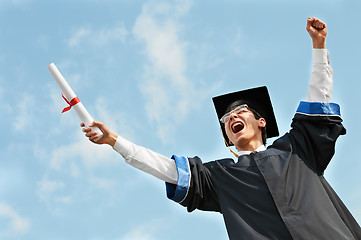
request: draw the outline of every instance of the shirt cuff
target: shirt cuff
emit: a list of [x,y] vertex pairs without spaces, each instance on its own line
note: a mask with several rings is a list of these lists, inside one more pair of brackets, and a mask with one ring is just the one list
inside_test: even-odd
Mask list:
[[336,116],[341,117],[340,108],[338,104],[334,103],[311,102],[309,102],[301,101],[296,112],[296,113],[301,114],[312,116]]
[[329,64],[329,55],[327,49],[313,49],[313,63],[316,64]]
[[129,149],[131,149],[132,145],[132,143],[125,139],[120,136],[119,135],[113,147],[113,149],[123,156],[125,159],[129,152]]

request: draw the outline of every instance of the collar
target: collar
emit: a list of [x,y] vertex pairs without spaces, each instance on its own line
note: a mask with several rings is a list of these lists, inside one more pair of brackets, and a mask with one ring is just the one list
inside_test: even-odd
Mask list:
[[[254,151],[252,152],[260,152],[266,150],[266,149],[265,145],[262,145],[259,147]],[[239,156],[245,155],[248,154],[249,154],[253,151],[238,151]]]

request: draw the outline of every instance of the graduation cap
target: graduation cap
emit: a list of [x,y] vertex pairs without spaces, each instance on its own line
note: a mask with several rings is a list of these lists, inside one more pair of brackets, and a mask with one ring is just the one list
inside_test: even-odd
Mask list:
[[[278,128],[269,94],[266,86],[261,86],[263,87],[259,87],[236,92],[218,96],[212,98],[217,114],[218,120],[227,113],[227,111],[232,103],[237,102],[242,104],[246,104],[252,109],[259,113],[266,121],[266,128],[267,138],[278,136],[279,134]],[[222,132],[226,142],[226,144],[230,142],[226,134],[224,124],[219,121],[221,126]]]

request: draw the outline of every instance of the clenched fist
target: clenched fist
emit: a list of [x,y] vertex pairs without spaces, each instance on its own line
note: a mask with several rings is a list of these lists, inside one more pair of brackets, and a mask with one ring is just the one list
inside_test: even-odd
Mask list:
[[307,20],[307,24],[306,29],[312,39],[313,43],[313,48],[326,48],[325,41],[327,34],[327,25],[322,21],[321,20],[314,17],[312,18],[309,17]]

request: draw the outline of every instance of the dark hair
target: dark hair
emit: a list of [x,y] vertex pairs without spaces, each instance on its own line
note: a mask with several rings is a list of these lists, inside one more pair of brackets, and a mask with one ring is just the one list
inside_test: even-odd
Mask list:
[[[262,140],[264,145],[266,145],[267,138],[267,134],[266,127],[267,126],[263,127],[261,131],[262,131]],[[263,117],[255,110],[249,107],[248,108],[253,114],[256,120],[257,118],[257,120]]]

